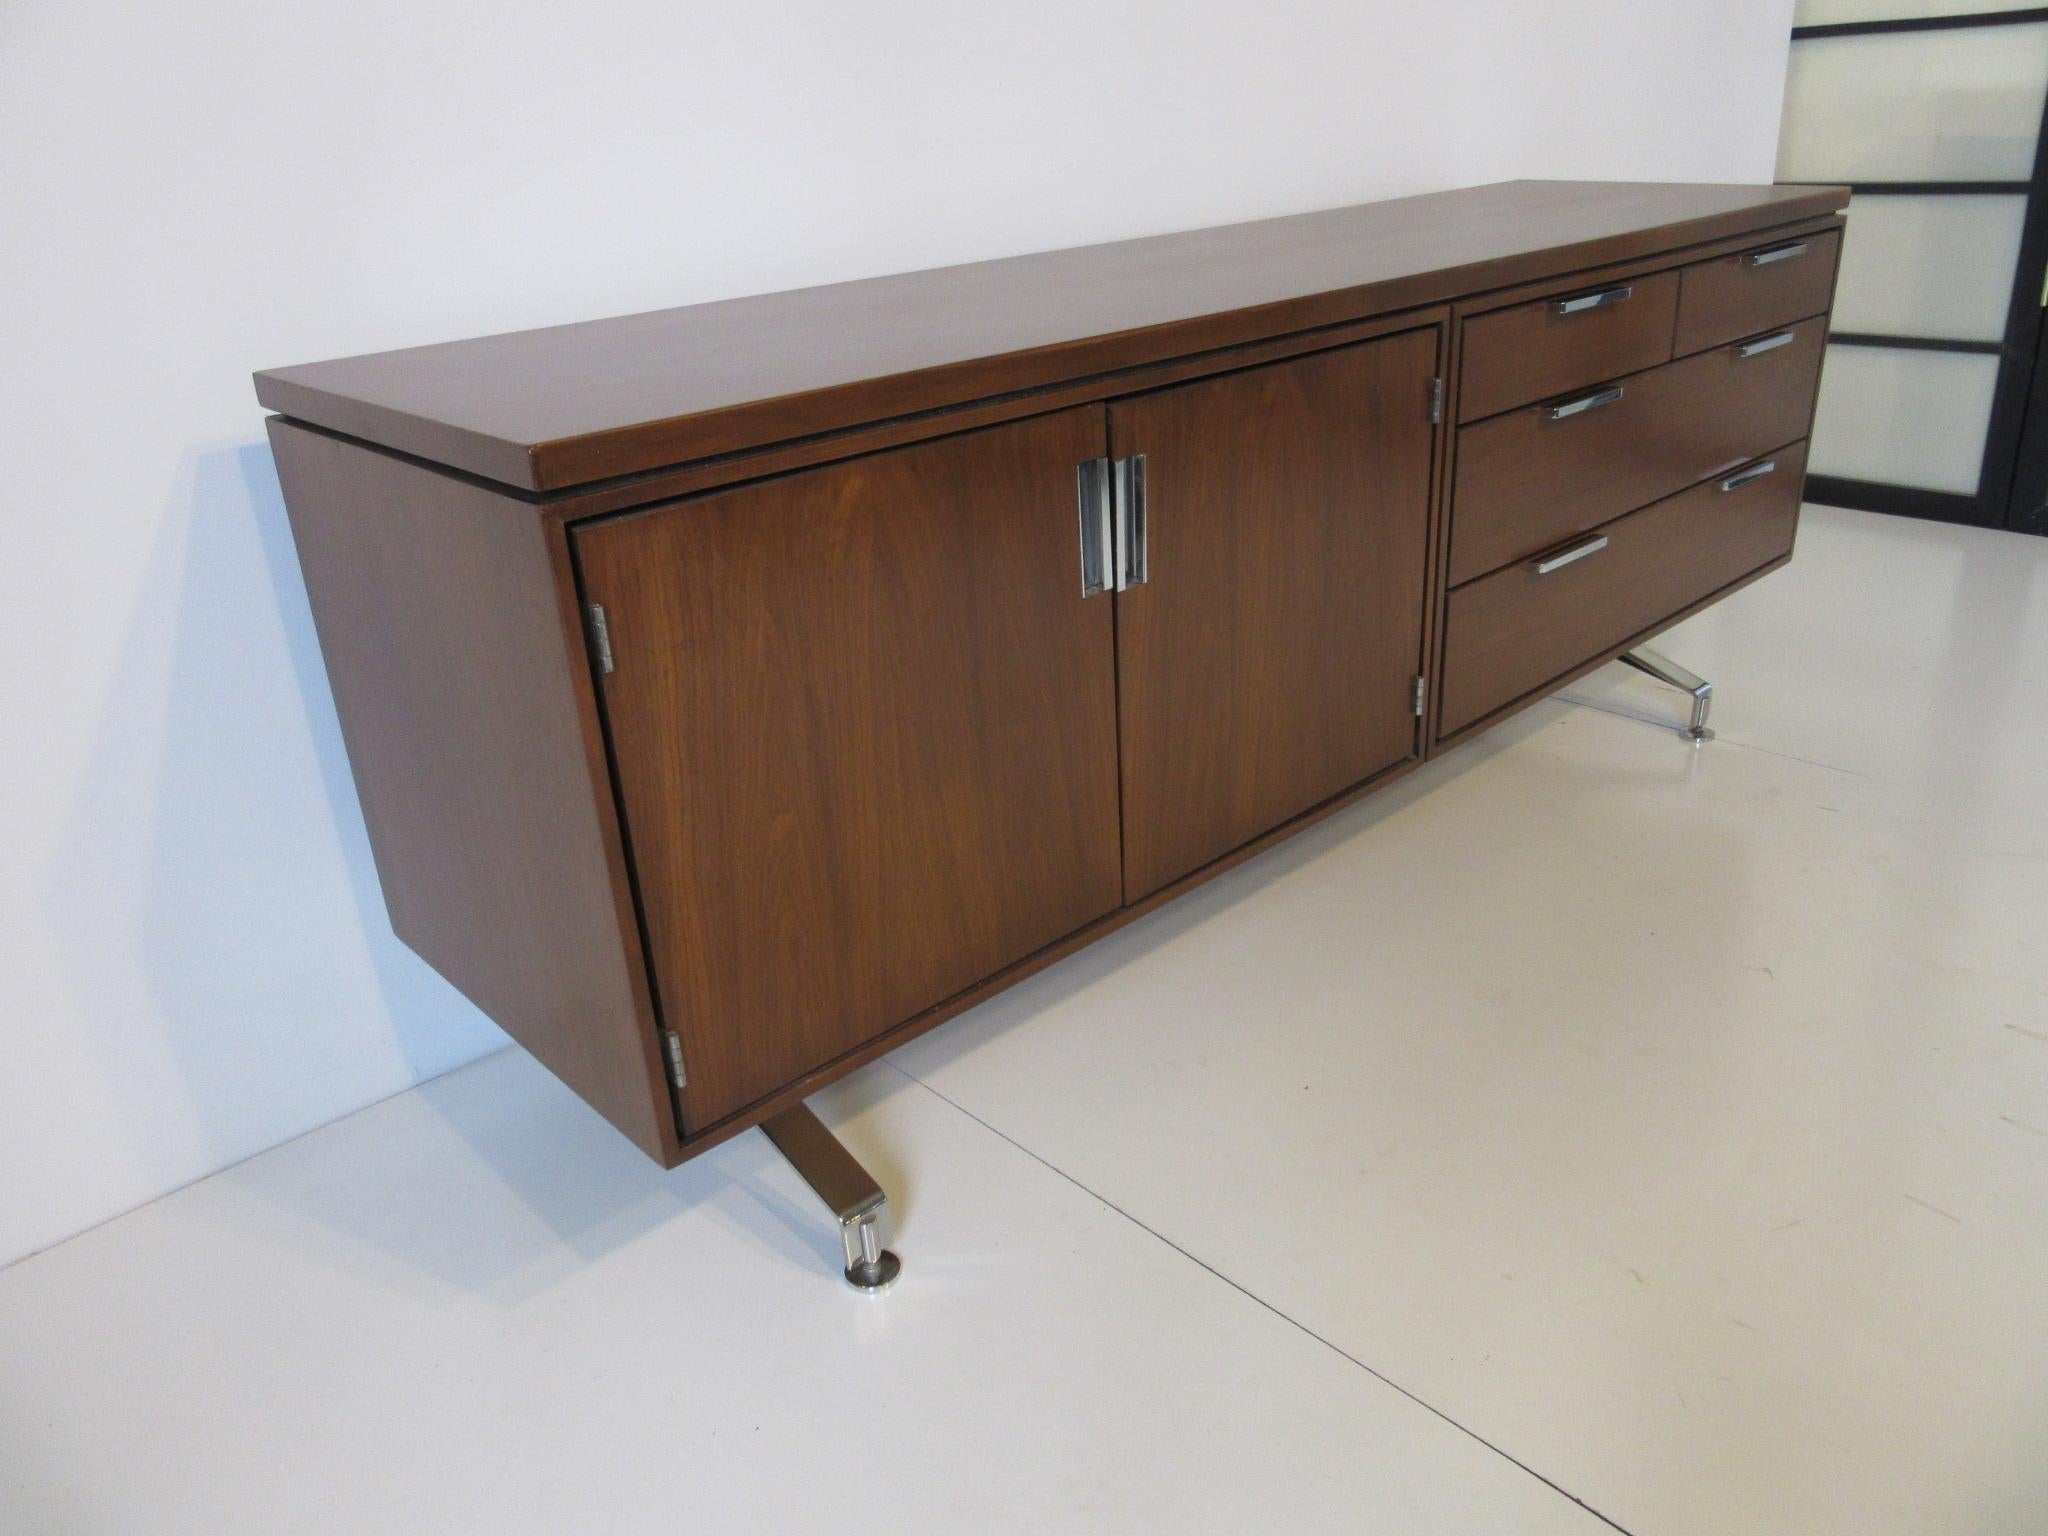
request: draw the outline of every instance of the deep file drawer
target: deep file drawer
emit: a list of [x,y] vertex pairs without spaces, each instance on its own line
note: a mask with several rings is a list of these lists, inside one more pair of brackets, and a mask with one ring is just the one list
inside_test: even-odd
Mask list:
[[1454,586],[1543,549],[1806,434],[1824,344],[1825,320],[1818,319],[1618,380],[1609,385],[1459,429],[1449,579]]
[[1827,232],[1782,240],[1684,268],[1673,350],[1680,357],[1716,344],[1748,336],[1823,313],[1829,307],[1835,276],[1840,234]]
[[1668,271],[1578,290],[1476,316],[1465,323],[1459,397],[1459,420],[1471,421],[1668,361],[1679,290],[1679,273]]
[[1457,590],[1449,598],[1443,667],[1443,705],[1438,734],[1444,737],[1539,688],[1791,551],[1806,457],[1805,443],[1795,443],[1717,478],[1593,530],[1537,558],[1524,560]]

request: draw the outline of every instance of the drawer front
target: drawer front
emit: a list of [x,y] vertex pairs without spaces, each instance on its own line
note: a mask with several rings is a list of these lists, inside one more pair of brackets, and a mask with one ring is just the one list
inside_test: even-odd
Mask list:
[[1445,736],[1565,675],[1572,669],[1783,555],[1792,549],[1806,456],[1803,442],[1596,529],[1540,558],[1522,561],[1453,592],[1447,612],[1440,736]]
[[1449,580],[1454,586],[1543,549],[1739,463],[1806,436],[1824,343],[1825,320],[1818,318],[1750,342],[1721,348],[1616,381],[1617,398],[1603,399],[1606,390],[1509,413],[1459,430]]
[[1831,304],[1840,234],[1828,232],[1775,242],[1684,268],[1673,352],[1679,356],[1825,313]]
[[1666,362],[1671,356],[1671,340],[1680,287],[1679,273],[1671,271],[1571,292],[1478,316],[1465,324],[1458,419],[1470,421]]

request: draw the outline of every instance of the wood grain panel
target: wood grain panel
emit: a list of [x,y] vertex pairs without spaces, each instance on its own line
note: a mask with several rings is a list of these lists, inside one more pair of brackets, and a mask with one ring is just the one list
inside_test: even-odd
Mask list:
[[913,416],[892,418],[837,432],[533,497],[569,522],[633,509],[727,485],[1089,403],[1096,403],[1397,332],[1447,322],[1447,306],[1432,306],[1304,332],[1293,332],[1244,345],[1205,352]]
[[1717,479],[1593,530],[1583,537],[1607,537],[1607,547],[1545,574],[1531,561],[1520,562],[1452,592],[1448,606],[1440,731],[1445,735],[1570,671],[1579,663],[1790,551],[1794,539],[1805,460],[1803,442],[1772,453],[1773,473],[1725,492]]
[[[1826,311],[1830,306],[1839,253],[1840,234],[1808,235],[1685,267],[1674,340],[1675,352],[1682,356],[1704,348],[1786,325]],[[1798,255],[1760,265],[1752,263],[1756,253],[1797,245],[1806,248]]]
[[675,1111],[662,1069],[562,531],[532,505],[274,418],[268,427],[318,634],[392,925],[397,935],[649,1155],[670,1164],[679,1156]]
[[961,1014],[1244,863],[1399,780],[1421,763],[1413,756],[1350,788],[1138,901],[1124,905],[1012,965],[781,1088],[745,1111],[692,1133],[686,1144],[686,1157],[716,1145],[908,1041]]
[[[270,426],[386,898],[398,933],[650,1154],[672,1164],[1203,880],[1420,761],[1409,690],[1430,641],[1433,748],[1463,737],[1788,558],[1824,318],[1777,351],[1738,361],[1723,344],[1824,310],[1832,286],[1842,190],[1518,183],[259,374],[259,396],[316,424]],[[1118,597],[1080,598],[1073,467],[1109,447],[1149,455],[1153,581]],[[1627,411],[1533,434],[1523,404],[1620,377]],[[1456,299],[1465,363],[1447,404],[1463,433],[1435,435],[1423,410]],[[583,648],[573,540],[593,597],[608,604],[619,670],[596,681]],[[1609,548],[1536,582],[1521,559],[1599,523]],[[1548,324],[1550,298],[1622,280],[1637,289],[1628,304]],[[1771,449],[1778,475],[1734,492],[1679,486]],[[677,1107],[658,1050],[657,1020],[681,1031],[692,1081]],[[1802,238],[1808,256],[1755,269],[1727,257]],[[409,452],[514,489],[498,490],[398,455]],[[1454,457],[1457,519],[1440,482]]]
[[[898,416],[556,491],[509,491],[544,505],[565,522],[608,515],[754,479],[1091,402],[1098,402],[1390,333],[1447,321],[1447,305],[1380,313],[1368,319],[1267,337],[1239,345],[1212,349],[907,416]],[[1754,234],[1729,241],[1709,241],[1677,251],[1491,292],[1459,304],[1469,319],[1498,308],[1674,269],[1677,263],[1754,247]],[[1841,227],[1840,215],[1823,215],[1774,230],[1780,239]],[[1456,377],[1445,371],[1450,394],[1456,395]]]
[[1433,432],[1427,418],[1428,386],[1436,365],[1438,333],[1433,327],[1121,401],[1110,409],[1114,453],[1147,455],[1149,475],[1150,581],[1117,595],[1126,900],[1135,900],[1417,751],[1411,687],[1419,671]]
[[1091,406],[727,490],[577,531],[587,597],[605,607],[616,663],[604,691],[665,1022],[684,1040],[686,1126],[708,1126],[1112,910],[1120,899],[1112,600],[1081,597],[1075,466],[1104,452],[1104,412]]
[[1779,226],[1845,206],[1844,188],[1623,183],[1515,182],[1227,226],[265,371],[256,376],[258,398],[273,410],[524,489],[556,489],[1322,326]]
[[1626,299],[1571,313],[1559,313],[1559,304],[1575,296],[1563,295],[1476,316],[1465,325],[1459,420],[1469,421],[1668,361],[1679,290],[1679,273],[1669,270],[1623,282],[1595,285],[1593,292],[1626,293]]
[[1674,492],[1728,466],[1806,436],[1825,339],[1825,319],[1815,318],[1793,329],[1788,344],[1747,357],[1727,346],[1617,381],[1624,390],[1621,400],[1556,421],[1543,406],[1512,412],[1459,430],[1455,476],[1450,579],[1453,587]]

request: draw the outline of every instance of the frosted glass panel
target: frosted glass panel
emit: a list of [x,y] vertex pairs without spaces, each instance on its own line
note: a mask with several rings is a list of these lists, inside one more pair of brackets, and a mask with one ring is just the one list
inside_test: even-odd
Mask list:
[[1809,457],[1811,473],[1969,494],[1976,492],[1998,361],[1992,356],[1835,345],[1827,349]]
[[1965,340],[2000,341],[2015,278],[2026,199],[2022,196],[1881,196],[1856,196],[1850,206],[1832,323],[1833,330]]
[[1791,44],[1778,172],[1780,180],[2028,180],[2048,82],[2048,22],[1799,40]]
[[1793,25],[1797,27],[1837,23],[1920,18],[1975,13],[2000,12],[2031,8],[2041,0],[1796,0]]

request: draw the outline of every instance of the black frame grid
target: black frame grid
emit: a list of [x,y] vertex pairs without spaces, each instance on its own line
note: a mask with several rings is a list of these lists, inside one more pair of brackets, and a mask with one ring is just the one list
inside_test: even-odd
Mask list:
[[[2048,421],[2029,420],[2048,413],[2048,357],[2042,354],[2043,273],[2048,269],[2048,103],[2044,103],[2029,180],[1873,181],[1847,183],[1853,196],[1918,195],[2018,195],[2026,198],[2017,263],[2002,338],[1997,342],[1830,331],[1829,344],[1996,355],[1999,360],[1976,492],[1969,495],[1822,475],[1808,476],[1806,498],[1820,504],[2048,534]],[[2006,11],[1824,24],[1792,28],[1792,42],[1848,36],[2048,23],[2048,6]]]

